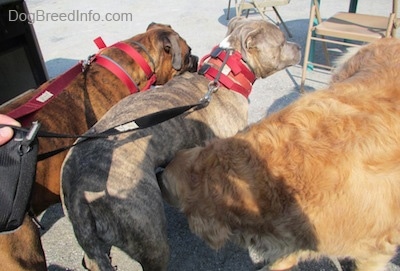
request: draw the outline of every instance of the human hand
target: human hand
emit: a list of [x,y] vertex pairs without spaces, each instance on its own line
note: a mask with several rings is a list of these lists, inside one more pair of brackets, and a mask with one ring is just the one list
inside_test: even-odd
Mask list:
[[[0,145],[2,145],[9,141],[13,136],[13,129],[9,127],[4,127],[0,128]],[[6,115],[2,114],[0,114],[0,124],[7,124],[16,126],[20,126],[20,123],[12,118]]]

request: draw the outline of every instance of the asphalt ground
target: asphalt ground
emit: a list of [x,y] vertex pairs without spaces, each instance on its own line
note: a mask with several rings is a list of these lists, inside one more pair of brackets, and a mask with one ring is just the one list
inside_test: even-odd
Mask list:
[[[149,23],[154,22],[170,24],[181,36],[185,38],[195,54],[201,57],[209,52],[213,46],[219,43],[225,35],[228,21],[226,20],[228,1],[202,0],[203,1],[175,0],[130,1],[124,0],[117,1],[53,0],[26,0],[27,6],[33,17],[33,24],[48,72],[49,76],[53,77],[65,71],[79,61],[98,51],[92,40],[101,35],[108,45],[145,31]],[[171,257],[169,271],[179,271],[256,270],[257,257],[245,250],[231,244],[216,252],[207,247],[204,242],[190,233],[185,217],[174,209],[166,206],[166,212],[168,220],[168,233],[171,249]],[[81,270],[82,251],[76,241],[69,220],[64,216],[60,203],[50,208],[39,217],[45,229],[42,233],[42,239],[50,271]],[[301,73],[301,65],[296,65],[262,80],[257,81],[250,96],[249,123],[254,122],[266,115],[284,107],[299,97],[299,85]],[[291,4],[277,8],[293,35],[290,40],[298,43],[304,48],[309,12],[310,0],[292,0]],[[357,11],[361,13],[375,13],[386,16],[391,8],[391,1],[360,0]],[[326,71],[316,69],[307,73],[306,91],[323,88],[329,80],[330,74]],[[117,250],[113,250],[113,262],[118,266],[118,270],[139,271],[142,267]],[[322,16],[326,17],[340,10],[348,10],[348,1],[322,0]],[[323,260],[300,263],[299,270],[337,270],[328,259]],[[330,52],[334,57],[344,51],[343,47],[331,47]],[[87,20],[79,20],[68,14],[80,14],[85,13]],[[342,262],[344,270],[351,270],[351,261]],[[322,59],[322,54],[317,44],[316,51],[316,60]],[[277,21],[273,11],[268,11],[271,21]],[[60,13],[65,13],[71,17],[61,21]],[[400,270],[397,265],[392,265],[389,270]],[[233,6],[230,10],[231,17],[236,15]],[[249,17],[259,17],[259,15],[251,13]],[[104,18],[108,14],[115,16],[111,18]],[[42,14],[50,14],[46,19]],[[400,261],[395,259],[395,264]]]

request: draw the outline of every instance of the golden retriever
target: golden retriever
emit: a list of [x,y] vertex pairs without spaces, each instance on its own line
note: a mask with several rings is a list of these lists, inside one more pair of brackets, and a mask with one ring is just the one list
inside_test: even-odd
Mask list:
[[180,151],[159,177],[159,184],[166,200],[179,208],[187,216],[191,230],[202,238],[213,248],[220,248],[227,240],[233,240],[247,247],[252,247],[263,255],[267,263],[266,270],[280,270],[294,266],[301,259],[323,255],[340,258],[350,257],[354,259],[358,270],[382,270],[395,254],[400,241],[400,41],[396,39],[382,39],[362,48],[333,75],[332,82],[327,89],[308,93],[284,109],[267,117],[231,138],[211,140],[206,146]]

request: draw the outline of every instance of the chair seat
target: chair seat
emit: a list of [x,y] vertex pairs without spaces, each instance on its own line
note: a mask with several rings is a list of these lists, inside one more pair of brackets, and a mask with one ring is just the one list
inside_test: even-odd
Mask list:
[[280,6],[289,4],[291,0],[242,0],[239,2],[235,0],[236,6],[236,12],[237,16],[241,16],[242,12],[245,10],[247,10],[246,18],[248,15],[250,10],[254,9],[254,10],[262,16],[262,18],[266,20],[269,19],[265,14],[265,13],[269,7],[270,8],[274,11],[277,16],[278,20],[278,22],[282,23],[282,24],[290,38],[292,37],[292,35],[286,25],[279,13],[276,7],[276,6]]
[[246,2],[256,2],[258,6],[262,8],[265,7],[273,7],[286,5],[290,3],[290,0],[258,0],[256,1],[246,0]]
[[335,14],[335,15],[324,21],[315,27],[316,34],[321,35],[325,35],[345,39],[353,39],[366,42],[371,42],[375,40],[380,38],[385,37],[389,21],[387,17],[371,15],[358,14],[352,13],[340,12]]

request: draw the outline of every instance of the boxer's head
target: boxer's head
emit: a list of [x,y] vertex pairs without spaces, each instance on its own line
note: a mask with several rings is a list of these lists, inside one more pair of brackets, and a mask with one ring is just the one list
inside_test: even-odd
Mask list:
[[[135,42],[141,43],[146,49],[154,62],[157,79],[156,84],[164,84],[174,76],[182,73],[186,71],[195,72],[197,71],[198,57],[191,54],[191,49],[183,38],[168,25],[156,23],[150,23],[145,33],[139,35]],[[151,59],[149,63],[152,67]],[[146,55],[141,54],[146,58]]]

